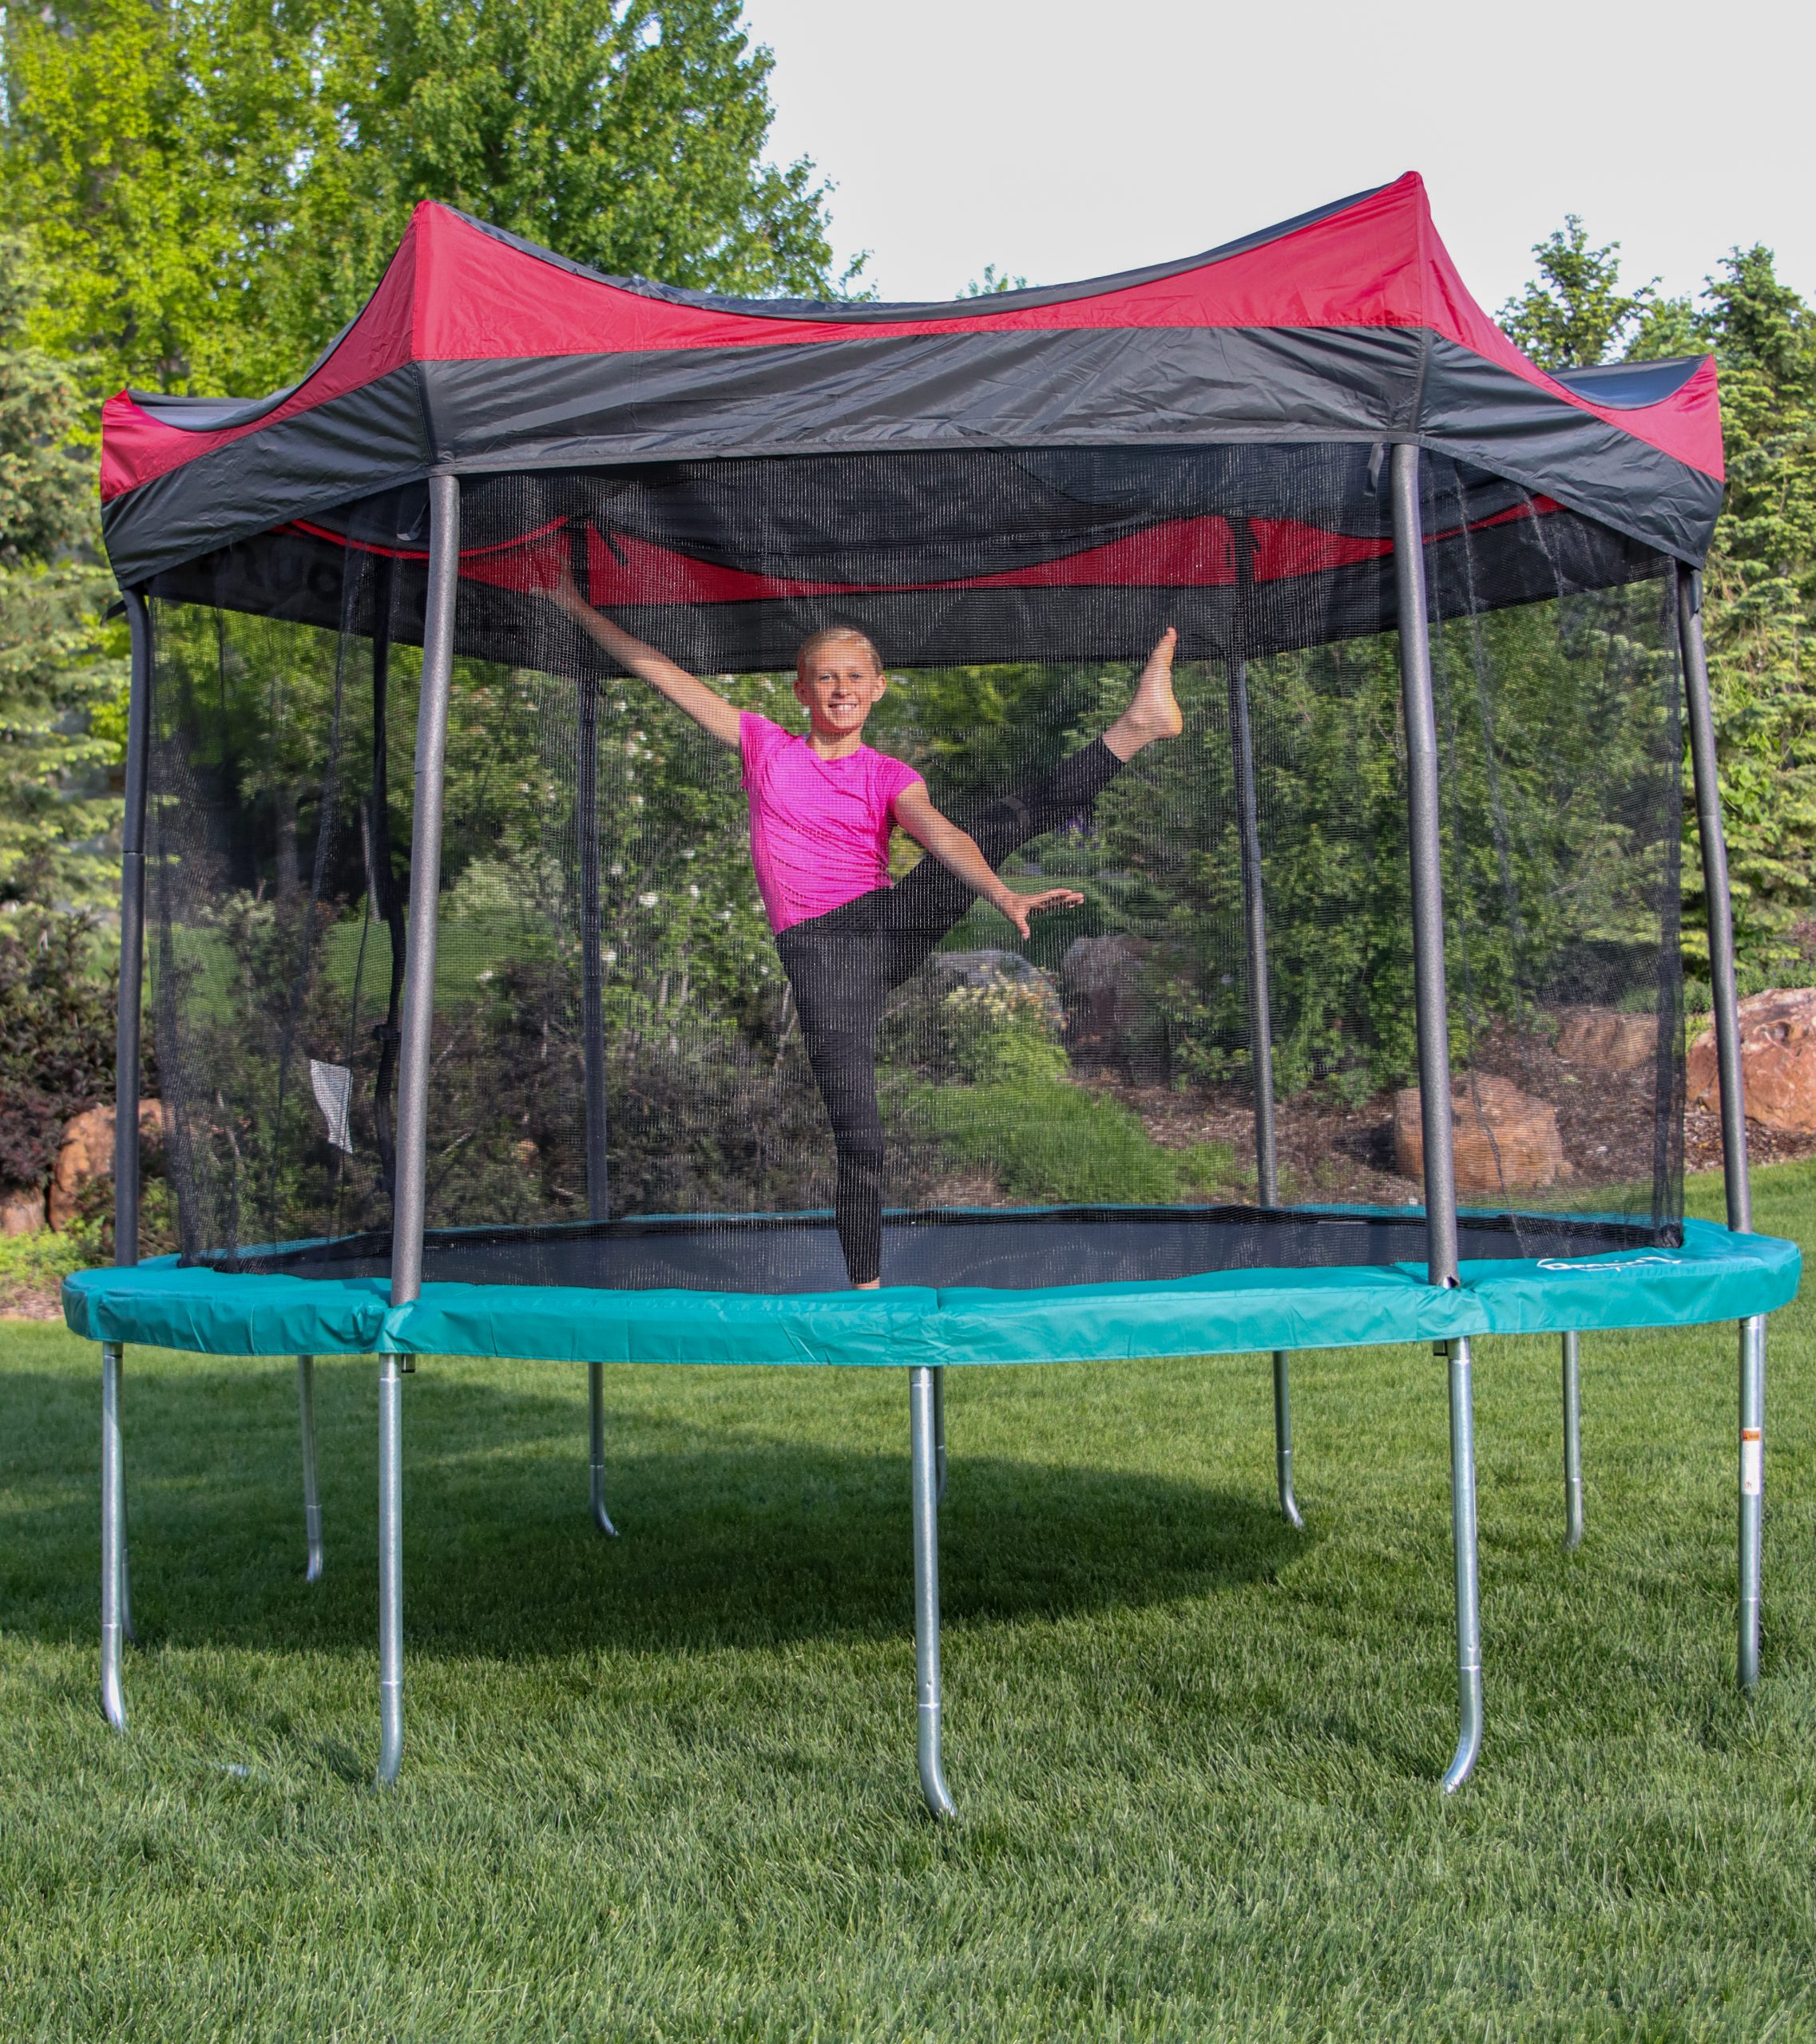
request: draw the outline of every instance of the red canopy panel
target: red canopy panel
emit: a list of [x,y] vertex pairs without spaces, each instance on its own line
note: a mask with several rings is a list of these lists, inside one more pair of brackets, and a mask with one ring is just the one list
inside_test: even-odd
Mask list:
[[295,388],[257,404],[121,394],[105,410],[102,481],[108,546],[121,580],[133,583],[234,541],[443,470],[470,473],[797,455],[1111,447],[1156,449],[1410,440],[1553,500],[1654,549],[1699,562],[1720,501],[1721,438],[1712,359],[1550,376],[1527,361],[1471,299],[1433,231],[1421,181],[1413,176],[1188,261],[1086,283],[933,307],[732,300],[600,275],[439,205],[421,205],[372,299]]

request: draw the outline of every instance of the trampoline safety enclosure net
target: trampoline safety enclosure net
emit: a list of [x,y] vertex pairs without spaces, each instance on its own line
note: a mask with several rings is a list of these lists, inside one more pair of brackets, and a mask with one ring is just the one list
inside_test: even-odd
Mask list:
[[[873,1054],[885,1138],[883,1282],[1025,1286],[1159,1279],[1236,1267],[1423,1262],[1417,1143],[1394,1143],[1417,1079],[1406,783],[1392,518],[1383,442],[1310,439],[1244,445],[926,449],[597,464],[463,476],[429,1095],[425,1279],[791,1293],[843,1286],[828,1121],[753,873],[739,756],[605,657],[549,594],[570,573],[592,603],[744,708],[795,731],[795,649],[811,631],[849,624],[874,639],[890,681],[864,733],[962,824],[1051,771],[1112,721],[1160,633],[1175,627],[1184,728],[1005,858],[1014,885],[1075,889],[1083,905],[1037,917],[1025,946],[995,909],[974,904],[880,1007]],[[344,1278],[388,1271],[430,515],[420,481],[354,497],[161,570],[153,578],[146,862],[149,1012],[182,1258],[192,1264]],[[1675,562],[1667,554],[1480,466],[1427,451],[1420,469],[1436,718],[1463,1257],[1571,1254],[1681,1239],[1683,1023],[1679,929],[1681,743]],[[1584,1010],[1617,1015],[1618,1060],[1572,1056]],[[890,858],[898,878],[925,855],[898,831]]]

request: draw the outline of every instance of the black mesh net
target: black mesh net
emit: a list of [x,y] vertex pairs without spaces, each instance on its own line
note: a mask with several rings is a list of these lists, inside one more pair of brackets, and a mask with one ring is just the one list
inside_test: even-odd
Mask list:
[[[881,1112],[883,1281],[1027,1285],[1175,1277],[1222,1267],[1423,1261],[1403,735],[1383,450],[1327,447],[829,458],[466,478],[446,782],[427,1163],[430,1278],[792,1292],[843,1285],[829,1107],[810,1058],[832,1009],[852,1016]],[[194,1261],[343,1275],[384,1270],[388,1256],[427,523],[422,490],[358,504],[196,562],[157,584],[149,866],[154,1025],[184,1255]],[[1682,1214],[1679,696],[1669,563],[1507,482],[1427,458],[1425,469],[1464,1256],[1566,1254],[1675,1238]],[[808,631],[851,623],[876,639],[891,679],[864,737],[920,773],[940,809],[978,833],[1014,885],[1074,888],[1084,903],[1040,917],[1025,946],[998,913],[922,878],[913,942],[862,908],[811,970],[772,935],[754,877],[739,756],[603,657],[546,593],[565,568],[608,613],[751,712],[799,731],[791,660]],[[1116,770],[1091,752],[1168,624],[1185,731]],[[1266,989],[1272,1143],[1257,1140],[1256,976]],[[898,832],[890,868],[902,880],[924,855]]]

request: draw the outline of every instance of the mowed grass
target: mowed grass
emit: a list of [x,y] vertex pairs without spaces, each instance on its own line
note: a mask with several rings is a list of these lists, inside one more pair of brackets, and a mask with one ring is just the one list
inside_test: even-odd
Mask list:
[[[109,1734],[96,1706],[97,1360],[60,1329],[0,1329],[0,2037],[134,2039],[1805,2038],[1816,2032],[1816,1677],[1811,1308],[1800,1303],[1773,1323],[1764,1686],[1751,1701],[1733,1690],[1735,1339],[1730,1328],[1584,1341],[1588,1542],[1562,1555],[1556,1344],[1482,1343],[1477,1380],[1489,1733],[1477,1778],[1449,1801],[1434,1786],[1454,1735],[1444,1369],[1425,1351],[1310,1353],[1295,1366],[1303,1536],[1275,1518],[1266,1359],[965,1373],[950,1386],[952,1483],[943,1517],[949,1775],[962,1814],[943,1830],[922,1816],[914,1778],[906,1383],[895,1373],[625,1369],[608,1377],[615,1543],[586,1523],[584,1372],[553,1366],[432,1361],[406,1384],[407,1756],[395,1793],[369,1785],[375,1752],[375,1365],[319,1366],[328,1575],[305,1586],[291,1368],[132,1352],[125,1381],[135,1600],[143,1645],[127,1661],[131,1737]],[[1816,1239],[1816,1168],[1759,1173],[1759,1225]]]

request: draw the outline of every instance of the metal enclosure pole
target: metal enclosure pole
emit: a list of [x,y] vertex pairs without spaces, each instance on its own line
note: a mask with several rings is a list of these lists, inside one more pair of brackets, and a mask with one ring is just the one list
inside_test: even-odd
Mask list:
[[1393,450],[1392,473],[1398,620],[1407,761],[1417,1030],[1429,1282],[1451,1287],[1457,1283],[1457,1241],[1447,1014],[1438,764],[1423,548],[1420,450],[1412,444],[1398,444]]
[[116,1266],[133,1267],[138,1261],[140,1204],[139,1099],[145,889],[144,850],[149,740],[152,645],[149,608],[141,592],[134,590],[125,596],[131,646],[131,687],[126,751],[121,896],[121,943],[117,1040],[115,1151],[114,1154]]
[[[1458,1255],[1448,1036],[1438,763],[1422,529],[1420,450],[1404,442],[1393,449],[1392,485],[1398,636],[1407,758],[1415,996],[1429,1283],[1449,1288],[1458,1283]],[[1458,1788],[1473,1770],[1480,1749],[1483,1714],[1471,1353],[1467,1340],[1443,1345],[1448,1356],[1459,1727],[1457,1750],[1442,1781],[1446,1793]]]
[[1574,1551],[1581,1543],[1584,1531],[1580,1400],[1580,1337],[1575,1331],[1564,1333],[1561,1338],[1564,1480],[1566,1509],[1565,1551]]
[[431,518],[427,600],[416,742],[406,969],[403,996],[397,1135],[397,1189],[394,1211],[391,1301],[394,1307],[414,1301],[420,1294],[425,1210],[427,1103],[437,946],[445,757],[459,557],[460,505],[457,477],[438,474],[429,481]]
[[[1736,1232],[1751,1232],[1752,1222],[1731,908],[1711,699],[1701,620],[1700,579],[1679,564],[1675,571],[1679,647],[1683,671],[1707,922],[1713,1015],[1719,1089],[1727,1223]],[[1743,1689],[1752,1689],[1759,1678],[1762,1559],[1763,1443],[1766,1342],[1766,1319],[1757,1316],[1739,1323],[1739,1435],[1738,1681]]]
[[[445,755],[459,568],[460,502],[457,478],[438,474],[430,478],[430,531],[427,595],[415,755],[407,961],[402,1017],[391,1302],[394,1309],[420,1296],[426,1202],[426,1146],[440,877]],[[386,1785],[397,1780],[402,1749],[402,1379],[409,1365],[394,1352],[383,1357],[379,1390],[379,1439],[381,1746],[377,1780]]]
[[955,1807],[944,1781],[941,1762],[941,1686],[934,1369],[917,1366],[910,1372],[911,1468],[917,1688],[918,1762],[921,1784],[927,1808],[938,1819],[955,1815]]
[[[576,818],[580,884],[586,1170],[589,1219],[597,1222],[610,1219],[609,1112],[603,1039],[603,972],[597,771],[598,685],[585,679],[578,683],[579,750],[576,785]],[[588,1363],[590,1511],[594,1523],[601,1534],[617,1535],[605,1502],[604,1370],[601,1363]]]
[[[117,998],[114,1156],[116,1267],[131,1268],[138,1262],[140,1224],[140,1151],[138,1111],[141,1072],[141,1031],[145,886],[144,858],[153,674],[152,620],[143,590],[124,592],[130,646],[130,687],[121,838],[121,948]],[[117,1547],[117,1568],[103,1561],[103,1706],[118,1729],[125,1726],[118,1648],[133,1638],[120,1400],[123,1351],[115,1345],[109,1388],[106,1348],[103,1352],[104,1440],[112,1440],[112,1499],[108,1498],[108,1461],[104,1456],[103,1515],[113,1523],[111,1536],[104,1532],[104,1555],[109,1536]],[[117,1634],[109,1676],[106,1630],[109,1579]]]
[[381,1742],[376,1780],[381,1787],[395,1784],[400,1769],[403,1741],[402,1674],[403,1655],[402,1529],[402,1373],[398,1356],[388,1353],[382,1360],[379,1404],[379,1631]]
[[598,1531],[615,1538],[617,1530],[609,1516],[605,1502],[605,1404],[604,1367],[594,1361],[588,1364],[589,1450],[589,1483],[591,1516]]
[[[1225,661],[1246,941],[1258,1199],[1263,1208],[1274,1208],[1279,1203],[1267,933],[1251,722],[1244,660],[1232,655]],[[1277,1490],[1283,1514],[1295,1527],[1303,1527],[1293,1486],[1289,1353],[1276,1350],[1272,1357],[1276,1432]]]
[[321,1514],[317,1476],[316,1437],[313,1392],[313,1357],[300,1353],[296,1357],[307,1552],[306,1582],[314,1583],[322,1578],[324,1564]]
[[1441,1783],[1446,1794],[1458,1789],[1473,1773],[1480,1752],[1483,1722],[1483,1690],[1477,1555],[1477,1531],[1471,1350],[1468,1339],[1446,1344],[1448,1354],[1457,1651],[1459,1689],[1459,1732],[1455,1753]]
[[124,1632],[125,1547],[120,1404],[122,1348],[117,1343],[101,1344],[102,1383],[101,1684],[102,1706],[108,1721],[117,1732],[127,1729],[121,1674]]

